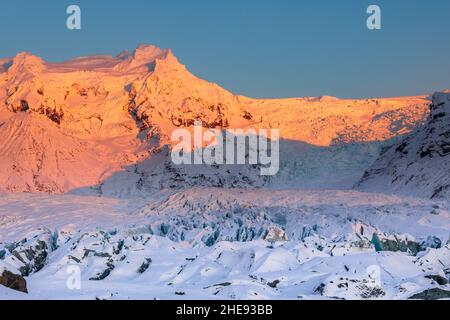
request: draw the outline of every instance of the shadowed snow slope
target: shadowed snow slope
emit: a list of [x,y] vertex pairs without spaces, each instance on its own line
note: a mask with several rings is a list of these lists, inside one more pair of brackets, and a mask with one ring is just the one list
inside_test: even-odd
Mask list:
[[431,113],[426,123],[410,135],[384,153],[365,174],[358,186],[359,189],[367,191],[389,192],[431,198],[449,198],[450,192],[450,93],[436,93],[433,97],[433,103],[431,107]]

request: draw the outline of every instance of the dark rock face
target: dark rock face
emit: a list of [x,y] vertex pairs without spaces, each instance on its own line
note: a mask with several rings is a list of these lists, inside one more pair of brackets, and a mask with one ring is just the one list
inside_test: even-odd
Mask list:
[[145,260],[139,268],[137,272],[141,274],[145,272],[149,267],[152,262],[152,259],[150,258],[146,258]]
[[0,285],[2,285],[11,289],[22,292],[27,293],[28,293],[26,280],[20,275],[17,275],[10,272],[11,271],[4,270],[2,274],[0,276]]
[[109,276],[113,270],[114,270],[115,266],[113,263],[112,259],[109,259],[107,263],[106,262],[107,267],[105,270],[99,273],[94,277],[89,278],[89,280],[94,281],[98,281],[103,280]]
[[426,290],[420,293],[414,295],[409,298],[410,299],[423,300],[433,300],[446,299],[450,298],[450,291],[448,291],[438,288],[434,288],[432,289]]
[[439,275],[430,275],[425,277],[432,280],[435,282],[440,285],[447,285],[449,283],[448,279],[445,278]]

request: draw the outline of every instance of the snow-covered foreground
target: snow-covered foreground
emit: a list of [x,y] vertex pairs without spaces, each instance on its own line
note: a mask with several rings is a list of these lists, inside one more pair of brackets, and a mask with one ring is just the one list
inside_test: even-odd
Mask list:
[[[357,299],[405,299],[433,288],[449,291],[448,279],[450,272],[450,204],[441,202],[347,191],[230,190],[208,188],[187,190],[171,195],[156,194],[152,199],[128,200],[62,195],[2,194],[0,198],[0,268],[25,276],[29,294],[23,294],[0,286],[0,299],[279,299],[321,299],[334,298]],[[80,270],[80,289],[76,288]]]

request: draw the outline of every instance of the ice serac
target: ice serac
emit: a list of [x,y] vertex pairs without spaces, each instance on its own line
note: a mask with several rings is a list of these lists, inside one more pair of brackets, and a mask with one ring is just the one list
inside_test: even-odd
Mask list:
[[450,93],[434,93],[432,99],[431,112],[426,123],[404,139],[387,150],[364,175],[357,187],[362,190],[367,191],[392,192],[399,194],[431,198],[449,198],[450,192]]
[[[189,299],[385,299],[427,298],[429,292],[449,292],[448,279],[450,275],[450,244],[448,240],[450,204],[441,202],[438,216],[429,214],[438,201],[349,191],[251,190],[194,188],[178,192],[169,197],[154,194],[147,197],[144,207],[133,200],[78,196],[6,193],[0,197],[0,299],[11,299],[17,292],[1,286],[2,269],[16,275],[13,279],[26,278],[31,299],[178,299],[180,294]],[[67,290],[68,271],[75,267],[80,272],[83,290]],[[445,296],[431,294],[437,299]]]

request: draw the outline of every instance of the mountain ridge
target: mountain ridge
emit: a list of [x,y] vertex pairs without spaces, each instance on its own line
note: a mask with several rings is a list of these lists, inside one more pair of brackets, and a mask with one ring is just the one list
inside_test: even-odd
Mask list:
[[[4,59],[0,71],[0,123],[9,128],[14,122],[14,115],[25,113],[38,114],[48,119],[49,132],[57,132],[90,145],[97,144],[102,148],[88,148],[106,169],[93,171],[97,174],[82,172],[69,174],[65,188],[51,178],[44,190],[67,192],[85,187],[95,181],[93,187],[102,185],[107,177],[124,172],[134,177],[130,181],[141,181],[143,175],[149,179],[153,175],[143,163],[158,154],[161,162],[155,168],[165,167],[168,171],[162,171],[171,180],[187,171],[170,165],[167,150],[171,149],[170,133],[177,128],[191,128],[196,120],[200,120],[205,128],[235,129],[280,129],[282,149],[280,157],[283,163],[280,176],[291,184],[308,188],[312,185],[324,186],[327,181],[355,180],[375,158],[382,145],[395,138],[408,133],[425,120],[429,112],[429,101],[424,96],[380,99],[340,99],[333,97],[278,99],[254,99],[234,94],[218,85],[196,77],[178,60],[170,49],[160,49],[155,46],[140,45],[133,53],[123,52],[116,57],[108,56],[81,57],[60,63],[48,63],[30,53],[21,53],[11,59]],[[218,177],[225,177],[227,170],[223,168],[206,168],[189,177],[197,181],[206,181],[199,176],[207,176],[207,181],[215,181],[212,186],[220,186]],[[254,181],[249,187],[264,185],[253,178],[252,168],[234,171],[229,181],[241,181],[236,185],[243,186],[240,176],[246,181]],[[34,182],[25,179],[22,186],[6,187],[11,173],[0,176],[0,189],[25,191]],[[4,166],[18,165],[22,160],[10,153],[3,156]],[[322,177],[321,168],[326,167],[328,178],[310,183],[308,179]],[[50,177],[53,173],[40,169],[32,175]],[[108,165],[108,157],[115,153],[123,160],[110,159],[114,165]],[[29,153],[21,156],[26,158],[43,151],[30,149]],[[42,126],[42,118],[37,125],[31,117],[28,126]],[[2,145],[7,142],[8,136],[0,136]],[[352,172],[351,179],[338,176]],[[285,182],[278,178],[277,185],[286,186]],[[338,186],[350,187],[350,181]],[[333,153],[336,148],[340,149],[338,156]],[[316,161],[310,161],[313,154]]]

